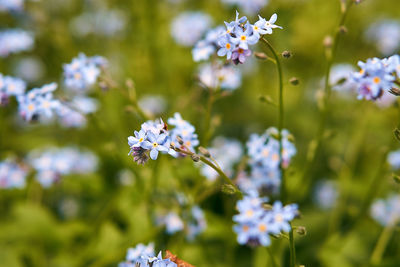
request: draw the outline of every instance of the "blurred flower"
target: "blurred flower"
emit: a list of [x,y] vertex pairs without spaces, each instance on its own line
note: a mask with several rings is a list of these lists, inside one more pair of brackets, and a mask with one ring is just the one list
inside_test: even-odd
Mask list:
[[264,7],[268,4],[269,0],[221,0],[222,3],[229,5],[234,5],[238,7],[238,9],[242,10],[246,13],[251,14],[256,14]]
[[21,188],[25,187],[26,180],[28,173],[27,169],[23,167],[12,159],[7,159],[5,160],[0,162],[0,188],[4,188],[8,189],[15,188]]
[[282,206],[282,203],[278,201],[274,203],[271,210],[264,209],[262,205],[268,199],[264,198],[259,198],[257,194],[253,192],[251,195],[246,196],[241,200],[238,201],[236,206],[239,213],[233,217],[233,221],[237,223],[233,228],[237,235],[238,244],[247,244],[253,246],[270,246],[270,234],[278,234],[281,232],[289,232],[291,229],[290,222],[298,216],[298,208],[296,204],[291,204],[286,206]]
[[393,170],[397,170],[400,169],[400,150],[395,150],[397,151],[390,152],[388,155],[388,156],[387,160]]
[[200,66],[198,76],[201,83],[208,88],[216,90],[217,89],[223,89],[227,90],[232,91],[236,89],[241,86],[242,82],[242,75],[240,70],[230,65],[226,65],[216,64],[207,63]]
[[[279,133],[277,129],[271,126],[263,135],[252,134],[246,144],[248,152],[250,169],[250,175],[242,174],[241,178],[238,182],[240,186],[247,190],[252,190],[256,189],[260,192],[266,191],[268,193],[276,193],[279,189],[280,184],[279,155]],[[297,151],[290,137],[290,133],[285,128],[282,132],[282,163],[283,167],[287,167],[290,163],[291,159],[296,153]],[[250,181],[252,185],[249,184]]]
[[164,112],[166,108],[167,104],[165,99],[160,95],[145,95],[139,99],[138,104],[141,109],[142,110],[146,113],[154,115],[158,115]]
[[166,230],[168,234],[173,234],[177,232],[182,231],[184,228],[184,223],[180,217],[174,212],[170,212],[165,216],[161,218],[159,218],[159,224],[164,225],[166,226]]
[[98,102],[96,99],[84,96],[75,96],[72,100],[70,104],[73,108],[77,110],[83,114],[88,114],[96,112],[98,108]]
[[53,91],[55,91],[57,87],[57,83],[53,83],[42,86],[41,88],[35,88],[27,92],[23,95],[18,95],[17,99],[19,107],[19,112],[22,118],[27,121],[38,120],[43,116],[47,118],[51,118],[61,105],[60,101],[53,98]]
[[29,50],[33,48],[34,40],[31,34],[25,31],[18,29],[9,29],[4,31],[0,32],[0,57],[6,57],[11,54]]
[[396,52],[400,47],[400,21],[396,20],[386,20],[388,19],[376,22],[369,26],[368,30],[366,31],[365,36],[367,40],[372,41],[370,42],[376,45],[380,53],[384,55],[389,55]]
[[327,210],[331,208],[335,205],[338,195],[336,183],[332,181],[321,181],[319,182],[318,182],[314,190],[314,200],[317,205],[322,208],[322,209]]
[[211,23],[211,17],[205,13],[199,12],[184,12],[176,17],[173,21],[171,27],[171,34],[175,41],[179,44],[185,46],[193,46],[201,37],[210,25]]
[[26,84],[23,80],[9,76],[3,76],[0,72],[0,106],[6,105],[8,102],[10,96],[14,96],[19,97],[17,96],[23,95],[26,89]]
[[[199,144],[198,136],[195,132],[195,127],[188,122],[182,119],[180,113],[175,113],[173,117],[168,119],[169,125],[176,126],[169,131],[171,139],[171,145],[185,150],[188,149],[193,152],[194,152],[196,146],[200,145]],[[170,155],[177,157],[179,154],[174,151],[170,151]],[[177,139],[180,138],[181,142]],[[180,143],[183,142],[183,144]]]
[[53,148],[34,150],[28,156],[28,160],[32,166],[37,172],[36,178],[43,187],[49,187],[54,183],[60,179],[62,175],[77,174],[84,174],[94,172],[97,168],[98,160],[96,155],[91,152],[78,150],[77,148],[71,147],[66,147],[64,148]]
[[90,34],[93,34],[101,36],[112,37],[118,36],[124,29],[126,25],[126,17],[125,13],[120,10],[109,10],[106,9],[93,12],[87,12],[80,15],[76,17],[70,22],[70,26],[75,34],[83,37]]
[[92,85],[94,85],[101,72],[101,69],[107,67],[107,60],[100,56],[88,57],[83,53],[79,53],[78,57],[74,58],[70,64],[64,64],[63,68],[64,70],[64,82],[67,88],[80,92],[88,90]]
[[154,247],[154,243],[149,243],[146,247],[146,245],[140,243],[134,248],[129,248],[127,252],[126,259],[125,261],[120,263],[118,266],[121,267],[135,267],[135,263],[143,257],[153,257],[155,256]]
[[191,218],[187,226],[187,239],[191,241],[194,240],[195,237],[201,233],[206,229],[207,225],[205,218],[204,213],[198,206],[194,206],[191,210]]
[[[238,163],[241,158],[243,154],[243,150],[241,145],[239,141],[233,139],[229,139],[221,136],[215,138],[212,143],[212,146],[208,150],[213,158],[218,164],[224,172],[228,177],[233,175],[233,166]],[[213,181],[219,176],[210,166],[203,164],[201,166],[201,172],[208,180]]]
[[31,82],[35,82],[39,80],[43,77],[45,71],[45,67],[41,60],[35,57],[25,57],[18,61],[17,62],[14,68],[14,72],[16,76],[20,77],[27,81]]
[[400,219],[400,195],[393,195],[386,199],[379,199],[374,202],[371,207],[371,215],[373,219],[374,219],[383,226],[390,226],[399,223]]
[[23,10],[24,6],[24,0],[0,0],[0,12],[10,11],[15,12],[19,12]]

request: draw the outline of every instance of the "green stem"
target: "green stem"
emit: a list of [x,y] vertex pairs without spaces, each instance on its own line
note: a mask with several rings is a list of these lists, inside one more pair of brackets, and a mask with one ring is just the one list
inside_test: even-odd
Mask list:
[[279,57],[277,53],[270,43],[263,37],[261,39],[266,45],[273,55],[276,64],[279,80],[279,108],[278,119],[279,141],[279,167],[281,174],[281,182],[280,193],[281,201],[285,204],[286,194],[286,187],[285,174],[283,166],[283,159],[282,152],[283,148],[282,141],[282,132],[284,120],[284,113],[283,90],[283,73],[281,63]]
[[[205,157],[200,155],[196,155],[196,156],[198,156],[200,160],[201,161],[213,169],[223,178],[226,183],[232,186],[232,187],[235,191],[236,195],[240,198],[244,197],[243,196],[242,192],[240,190],[226,174],[218,167],[212,162]],[[172,147],[173,149],[179,153],[191,156],[195,155],[192,151],[185,150],[175,147]]]
[[382,232],[374,249],[372,253],[372,255],[370,261],[371,264],[376,265],[380,263],[384,252],[390,240],[395,229],[395,226],[391,224],[391,225],[386,226]]
[[314,164],[314,162],[316,155],[320,149],[323,138],[330,109],[330,98],[332,90],[330,83],[330,75],[333,63],[335,59],[337,52],[339,41],[342,34],[340,28],[344,26],[348,13],[352,4],[353,4],[353,0],[348,0],[347,4],[346,4],[342,10],[338,28],[337,29],[333,40],[331,49],[327,56],[327,65],[325,73],[324,86],[324,93],[322,110],[317,132],[317,136],[315,145],[313,147],[313,152],[311,156],[306,163],[301,181],[305,181],[309,180],[311,168]]
[[290,251],[290,267],[295,267],[296,265],[296,254],[294,240],[293,228],[291,225],[291,231],[289,233]]

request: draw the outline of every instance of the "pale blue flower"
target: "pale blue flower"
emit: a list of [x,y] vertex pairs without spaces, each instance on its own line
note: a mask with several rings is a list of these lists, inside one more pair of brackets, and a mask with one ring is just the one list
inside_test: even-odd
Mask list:
[[159,152],[168,152],[170,148],[169,147],[170,143],[169,138],[166,134],[162,134],[156,135],[152,132],[148,132],[147,136],[147,140],[142,143],[141,146],[143,149],[150,150],[150,158],[154,160],[156,160]]

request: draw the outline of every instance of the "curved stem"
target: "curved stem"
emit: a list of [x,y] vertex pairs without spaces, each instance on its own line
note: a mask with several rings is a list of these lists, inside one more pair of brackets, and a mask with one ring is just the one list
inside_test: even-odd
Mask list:
[[380,263],[385,250],[391,238],[394,231],[395,227],[394,225],[389,225],[384,228],[384,229],[380,236],[371,256],[370,263],[374,265],[376,265]]
[[207,106],[204,123],[203,137],[203,141],[202,143],[206,148],[208,144],[208,143],[212,133],[211,128],[211,121],[212,109],[215,99],[215,94],[213,90],[214,89],[209,88],[209,94]]
[[[244,197],[243,196],[242,192],[240,190],[226,174],[218,167],[212,162],[205,157],[200,155],[196,155],[197,156],[199,157],[200,161],[201,161],[213,169],[223,178],[225,182],[231,186],[235,190],[235,194],[240,198]],[[190,156],[191,156],[195,155],[193,152],[181,149],[176,147],[172,147],[176,152]]]
[[282,141],[282,132],[284,120],[284,113],[283,90],[283,75],[281,63],[278,55],[270,43],[263,37],[261,39],[266,45],[273,55],[275,59],[275,61],[278,73],[279,81],[279,110],[278,119],[279,141],[279,167],[281,174],[281,181],[280,194],[281,200],[284,204],[285,201],[286,195],[286,186],[285,175],[283,165],[283,161],[282,152],[283,148]]
[[344,26],[348,13],[352,4],[353,4],[353,0],[349,0],[346,4],[342,9],[341,15],[338,27],[333,40],[331,49],[328,51],[327,60],[327,65],[325,73],[324,86],[324,91],[323,104],[319,123],[317,133],[316,143],[312,145],[313,151],[311,155],[307,160],[306,164],[301,181],[306,181],[310,175],[309,172],[310,172],[317,154],[320,148],[326,126],[327,118],[329,114],[330,108],[330,102],[329,102],[332,90],[330,83],[330,75],[333,63],[336,56],[339,42],[340,38],[342,34],[340,28]]

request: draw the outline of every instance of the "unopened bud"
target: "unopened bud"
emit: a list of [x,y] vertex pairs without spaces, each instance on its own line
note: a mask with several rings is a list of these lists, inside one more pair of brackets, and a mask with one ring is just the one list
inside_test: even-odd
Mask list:
[[331,48],[333,43],[333,40],[331,36],[326,36],[323,41],[323,45],[327,48]]
[[302,226],[298,226],[296,229],[297,234],[302,235],[303,235],[303,236],[307,234],[306,228]]
[[211,156],[209,151],[205,148],[200,146],[198,149],[199,149],[200,153],[204,155],[205,157],[209,158]]
[[389,92],[394,95],[396,96],[400,96],[400,89],[398,88],[393,87],[393,88],[390,89]]
[[231,195],[235,193],[236,193],[236,188],[232,185],[228,184],[224,184],[223,186],[222,184],[221,190],[223,193]]
[[260,101],[264,103],[270,104],[276,106],[276,104],[273,100],[269,95],[261,95],[259,98]]
[[265,53],[261,52],[255,52],[254,54],[257,59],[259,59],[264,60],[268,58],[268,57]]
[[265,203],[261,206],[266,210],[272,210],[273,208],[273,206],[269,204]]
[[398,141],[400,141],[400,131],[397,127],[394,131],[394,134]]
[[289,82],[293,85],[295,85],[295,86],[299,84],[299,82],[298,78],[294,77],[290,78]]
[[340,25],[339,31],[340,33],[345,34],[349,31],[348,30],[343,24],[341,27]]
[[194,162],[199,162],[200,160],[200,156],[196,154],[192,154],[191,157]]
[[283,57],[286,58],[290,58],[292,55],[293,54],[289,51],[283,51],[282,54]]
[[185,144],[184,143],[183,139],[179,136],[175,137],[177,138],[179,144],[181,145]]

